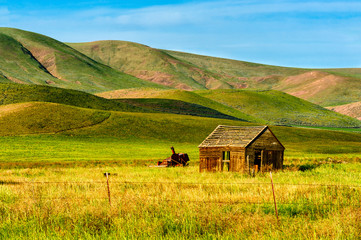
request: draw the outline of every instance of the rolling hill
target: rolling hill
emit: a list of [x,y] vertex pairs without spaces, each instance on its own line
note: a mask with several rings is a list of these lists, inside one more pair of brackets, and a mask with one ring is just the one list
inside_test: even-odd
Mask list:
[[[102,97],[79,91],[39,85],[12,84],[0,84],[0,105],[5,105],[17,103],[42,102],[63,104],[70,106],[92,109],[125,112],[154,113],[171,113],[181,115],[190,115],[194,116],[237,120],[262,124],[317,126],[330,127],[361,127],[361,121],[356,119],[339,114],[285,93],[273,90],[258,91],[254,90],[201,90],[193,92],[181,90],[137,89],[126,89],[100,94]],[[116,98],[112,99],[103,98],[104,96]]]
[[273,66],[233,60],[165,50],[156,49],[135,43],[120,41],[99,41],[86,43],[69,43],[69,45],[88,56],[113,68],[144,79],[176,88],[186,90],[219,89],[258,89],[267,90],[272,89],[279,90],[323,106],[344,104],[361,100],[361,70],[355,69],[304,69]]
[[201,105],[210,108],[214,109],[224,114],[249,121],[264,124],[291,125],[318,126],[324,126],[335,127],[339,126],[348,127],[361,127],[361,121],[356,119],[339,114],[301,99],[279,91],[273,90],[238,90],[234,89],[216,90],[201,90],[192,92],[179,90],[165,90],[147,89],[129,90],[128,89],[102,93],[98,96],[117,99],[118,98],[142,98],[140,99],[148,98],[173,99]]
[[67,45],[56,40],[39,34],[11,28],[0,28],[0,53],[2,57],[0,60],[0,74],[3,82],[13,82],[27,84],[34,84],[51,85],[64,88],[68,88],[80,90],[88,92],[98,92],[123,88],[146,87],[155,87],[164,88],[163,86],[143,80],[113,69],[92,59],[73,49]]
[[0,28],[0,81],[4,83],[14,82],[28,84],[48,85],[79,90],[91,93],[96,93],[128,88],[173,88],[187,90],[225,89],[242,89],[279,90],[323,106],[336,106],[361,101],[361,69],[303,69],[273,66],[172,51],[157,49],[136,43],[120,41],[102,41],[86,43],[63,43],[43,35],[12,28]]
[[352,103],[338,106],[334,107],[328,107],[328,109],[354,118],[361,120],[361,102],[354,102],[356,103]]
[[[126,112],[157,113],[167,113],[239,120],[263,124],[298,125],[338,127],[360,127],[360,121],[337,114],[318,106],[272,89],[276,89],[324,106],[335,106],[360,101],[361,81],[361,69],[302,69],[272,66],[158,49],[135,43],[120,41],[103,41],[87,43],[73,43],[65,44],[54,39],[38,34],[17,29],[0,28],[0,82],[5,83],[0,85],[0,105],[33,102],[49,102],[84,108]],[[99,97],[84,92],[98,93]],[[101,98],[123,98],[117,100]],[[179,90],[163,90],[173,88]],[[9,83],[21,83],[21,85]],[[194,90],[186,91],[178,89]],[[79,91],[64,89],[75,89]]]
[[[80,108],[56,103],[33,102],[0,106],[0,136],[15,136],[10,138],[1,138],[5,142],[12,141],[11,148],[18,141],[23,142],[29,141],[31,146],[35,148],[45,149],[49,146],[64,146],[64,141],[68,141],[72,144],[79,144],[88,146],[93,146],[102,141],[112,143],[112,147],[121,147],[126,150],[127,146],[139,152],[131,154],[133,160],[141,156],[146,159],[150,155],[142,152],[142,146],[148,146],[145,150],[155,143],[164,147],[174,145],[183,146],[192,153],[195,160],[197,156],[197,146],[218,124],[237,125],[256,125],[254,124],[240,121],[160,113],[150,113],[107,111]],[[301,155],[326,154],[359,154],[361,147],[361,134],[336,131],[309,129],[291,127],[271,126],[272,130],[286,147],[286,153],[288,157]],[[66,147],[72,151],[77,151],[76,146],[70,146],[67,142]],[[27,157],[31,155],[32,149],[25,150]],[[47,146],[37,146],[34,142],[40,142]],[[37,134],[33,138],[29,135]],[[21,139],[14,137],[20,135]],[[54,152],[62,151],[59,149]]]
[[286,125],[324,126],[334,127],[341,126],[350,126],[359,127],[361,122],[357,120],[329,110],[304,100],[282,92],[274,90],[209,90],[207,91],[196,91],[200,96],[206,97],[223,104],[234,108],[248,115],[254,116],[259,119],[263,119],[267,124]]
[[110,112],[106,112],[97,110],[78,108],[66,105],[51,103],[37,102],[12,104],[0,106],[0,135],[5,136],[22,135],[46,133],[57,133],[65,131],[87,127],[98,124],[106,120],[110,117]]
[[102,110],[125,111],[143,111],[138,107],[132,106],[128,104],[117,101],[113,101],[106,99],[87,93],[75,90],[65,89],[47,86],[39,85],[11,84],[0,84],[0,105],[4,105],[18,103],[37,102],[41,102],[56,103],[85,108]]
[[111,67],[135,76],[179,89],[187,90],[206,89],[254,88],[257,87],[268,88],[284,76],[302,73],[303,69],[286,68],[218,58],[202,56],[192,54],[156,49],[140,44],[122,41],[96,41],[98,42],[80,43],[67,43],[68,45],[90,57]]

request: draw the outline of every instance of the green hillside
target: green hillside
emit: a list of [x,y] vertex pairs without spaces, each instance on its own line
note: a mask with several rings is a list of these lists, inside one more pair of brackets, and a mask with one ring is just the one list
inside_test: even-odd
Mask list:
[[168,99],[177,100],[189,103],[194,104],[200,105],[207,108],[213,109],[223,114],[251,122],[266,123],[262,120],[250,115],[248,115],[234,108],[220,103],[204,97],[194,92],[181,90],[170,90],[148,89],[126,89],[122,90],[101,93],[97,95],[107,98],[117,99],[122,98],[149,98]]
[[230,116],[217,111],[211,108],[207,107],[197,104],[185,102],[185,101],[169,99],[149,98],[144,99],[140,98],[135,99],[134,97],[130,99],[122,99],[114,100],[121,102],[126,103],[133,106],[139,107],[149,112],[160,112],[176,114],[188,115],[206,117],[220,118],[227,119],[242,120],[244,119],[239,119],[235,117]]
[[[34,139],[28,137],[19,139],[5,138],[0,139],[6,146],[17,149],[17,144],[27,143],[26,149],[18,149],[24,153],[18,156],[22,158],[43,156],[47,158],[51,157],[46,150],[50,146],[63,146],[67,151],[49,149],[54,156],[67,156],[73,158],[80,156],[90,157],[84,151],[94,152],[96,158],[104,157],[95,152],[102,149],[93,150],[88,148],[92,146],[104,145],[107,149],[107,156],[114,158],[109,147],[124,149],[117,158],[124,159],[149,159],[149,156],[159,156],[160,148],[164,149],[165,155],[169,155],[168,148],[173,145],[182,147],[182,151],[190,152],[193,159],[197,159],[198,144],[218,125],[255,125],[247,122],[230,120],[160,113],[147,113],[102,111],[75,107],[60,104],[33,102],[0,106],[0,136],[8,136],[29,135],[45,133],[54,136],[43,138],[35,135]],[[286,156],[310,156],[319,154],[329,156],[335,154],[360,154],[361,144],[361,134],[357,133],[289,127],[270,127],[286,148]],[[158,152],[153,152],[152,147],[156,147]],[[78,145],[83,150],[79,152]],[[40,141],[43,145],[37,145]]]
[[309,71],[306,69],[283,67],[261,64],[242,61],[220,58],[180,52],[166,50],[162,50],[171,56],[183,61],[197,66],[203,69],[206,69],[211,72],[223,76],[229,76],[229,83],[235,88],[257,88],[266,89],[270,88],[280,80],[287,76],[297,75]]
[[[356,119],[339,114],[303,100],[281,92],[272,90],[263,91],[247,90],[203,90],[194,92],[178,90],[136,89],[120,90],[115,92],[99,94],[105,96],[116,94],[111,96],[120,99],[108,99],[80,91],[37,85],[11,84],[0,84],[0,105],[31,102],[44,102],[64,104],[71,106],[94,109],[127,112],[157,113],[158,112],[226,119],[235,119],[262,124],[295,125],[332,127],[361,127],[361,121]],[[140,96],[140,98],[134,98],[134,96]]]
[[88,127],[102,122],[110,117],[110,112],[100,111],[80,108],[52,103],[31,102],[33,103],[22,103],[0,106],[0,136],[48,133],[56,133],[74,129]]
[[340,127],[338,126],[361,127],[361,121],[341,114],[339,114],[306,101],[279,91],[271,90],[211,90],[209,91],[196,91],[200,95],[234,108],[246,114],[251,115],[257,118],[262,119],[269,124],[319,126]]
[[124,88],[145,87],[156,87],[165,88],[160,85],[143,80],[137,78],[113,69],[90,58],[69,47],[69,46],[54,39],[35,33],[9,28],[0,28],[0,52],[4,58],[0,62],[0,71],[7,79],[13,82],[37,84],[47,84],[59,87],[66,88],[76,89],[89,92],[97,92]]
[[357,78],[355,76],[348,76],[344,74],[331,71],[329,72],[316,70],[318,71],[311,71],[301,74],[285,78],[272,88],[274,89],[283,91],[295,96],[323,106],[329,106],[342,105],[346,103],[354,102],[360,100],[361,78]]
[[344,115],[339,114],[298,98],[279,91],[271,90],[237,90],[233,89],[217,90],[201,90],[192,92],[179,90],[165,90],[143,89],[137,90],[121,90],[98,94],[101,96],[111,98],[137,98],[138,95],[141,98],[151,98],[174,99],[201,105],[210,108],[214,109],[224,114],[249,121],[264,124],[293,125],[318,126],[339,127],[361,127],[361,121]]
[[63,88],[75,89],[92,93],[111,91],[120,89],[145,87],[160,88],[172,88],[188,90],[223,89],[257,89],[266,90],[273,89],[280,90],[323,106],[334,106],[361,101],[361,69],[320,69],[316,70],[280,67],[186,53],[156,49],[140,44],[121,41],[102,41],[87,43],[73,43],[65,44],[54,39],[38,34],[17,29],[7,28],[0,28],[0,82],[6,83],[11,82],[44,85],[50,85]]
[[68,45],[90,57],[111,67],[135,76],[176,88],[185,90],[206,89],[258,88],[266,89],[270,88],[287,75],[288,76],[302,73],[308,70],[273,66],[252,63],[248,62],[225,59],[171,51],[156,49],[143,45],[135,43],[122,41],[96,41],[98,42],[80,43],[68,43]]
[[165,50],[156,49],[135,43],[120,41],[99,41],[87,43],[70,43],[69,45],[90,57],[119,70],[138,77],[168,86],[185,90],[208,89],[260,89],[265,90],[274,89],[284,91],[290,94],[323,106],[338,105],[361,100],[361,70],[355,69],[328,69],[318,70],[281,67],[233,60]]
[[214,88],[231,88],[231,86],[222,80],[223,76],[211,72],[175,58],[161,50],[156,49],[143,45],[135,43],[122,41],[99,41],[87,43],[68,43],[68,45],[92,58],[113,68],[140,78],[175,88],[188,90]]
[[65,89],[53,87],[38,85],[10,84],[0,84],[0,105],[4,105],[16,103],[35,102],[44,102],[57,103],[80,107],[85,108],[105,110],[124,111],[144,111],[141,108],[117,101],[108,100],[91,94],[75,90]]
[[0,29],[0,56],[1,54],[0,63],[0,81],[3,82],[31,83],[39,83],[45,84],[46,81],[58,82],[58,79],[54,78],[31,54],[24,46],[11,37],[2,33]]
[[[117,100],[107,99],[83,92],[75,90],[65,89],[47,86],[37,85],[11,84],[0,84],[0,105],[4,105],[16,103],[37,102],[43,102],[56,103],[85,108],[116,111],[129,112],[142,112],[155,113],[159,112],[207,117],[216,118],[247,120],[247,119],[240,118],[244,116],[240,113],[238,117],[232,116],[209,107],[194,103],[189,103],[181,100],[165,99],[123,99]],[[131,89],[131,93],[137,90]],[[208,103],[213,101],[207,100]],[[212,104],[207,105],[212,106]]]

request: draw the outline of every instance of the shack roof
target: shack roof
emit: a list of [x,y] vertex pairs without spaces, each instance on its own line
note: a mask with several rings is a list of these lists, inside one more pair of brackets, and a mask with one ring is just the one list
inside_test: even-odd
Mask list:
[[204,147],[246,147],[250,144],[259,136],[268,129],[268,126],[232,126],[220,125],[198,146],[199,148]]

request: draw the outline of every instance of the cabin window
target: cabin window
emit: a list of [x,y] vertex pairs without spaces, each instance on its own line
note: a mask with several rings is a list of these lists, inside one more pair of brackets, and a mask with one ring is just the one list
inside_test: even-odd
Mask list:
[[223,159],[221,160],[230,160],[230,151],[223,151]]
[[222,154],[223,155],[222,158],[222,171],[224,170],[229,171],[230,169],[230,151],[223,151]]

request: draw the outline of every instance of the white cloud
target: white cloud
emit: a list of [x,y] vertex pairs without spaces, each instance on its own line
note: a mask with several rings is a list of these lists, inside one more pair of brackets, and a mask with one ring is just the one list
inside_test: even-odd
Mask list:
[[102,24],[114,24],[132,26],[153,27],[192,24],[206,24],[219,21],[229,21],[240,18],[255,17],[264,17],[263,14],[284,14],[288,13],[296,18],[297,14],[324,13],[330,13],[334,14],[341,13],[349,14],[354,13],[361,13],[361,2],[357,1],[344,2],[338,1],[291,1],[274,0],[272,1],[227,1],[205,2],[198,3],[194,2],[183,4],[157,6],[135,9],[108,9],[104,8],[88,10],[75,13],[79,17],[84,17],[88,19],[92,19],[95,23]]

